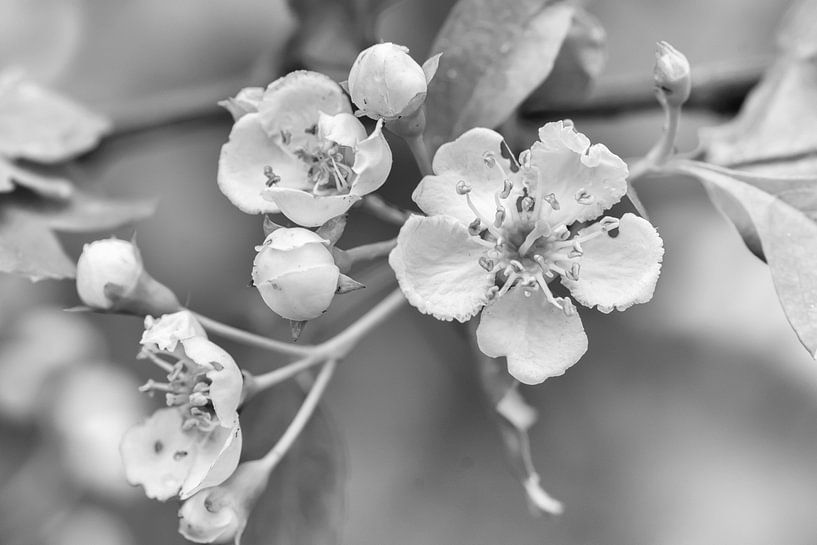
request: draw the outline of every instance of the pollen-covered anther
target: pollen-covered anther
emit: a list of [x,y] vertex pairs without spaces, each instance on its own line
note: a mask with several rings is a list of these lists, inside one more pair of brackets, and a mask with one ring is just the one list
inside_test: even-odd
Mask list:
[[268,165],[264,167],[264,175],[267,179],[265,183],[266,187],[271,187],[275,185],[281,181],[281,177],[276,174],[274,170],[271,166]]
[[546,202],[550,205],[552,209],[556,211],[560,210],[561,206],[554,193],[550,193],[543,197],[544,202]]
[[572,259],[580,257],[583,255],[583,251],[580,240],[574,238],[573,242],[572,247],[569,253],[568,252],[568,257]]
[[574,197],[577,203],[584,205],[590,205],[594,200],[593,196],[585,189],[581,188],[576,192]]
[[503,180],[503,187],[499,194],[499,199],[507,199],[510,195],[513,188],[513,183],[508,179]]
[[567,278],[574,281],[578,281],[581,267],[580,263],[573,263],[567,271]]
[[462,195],[466,195],[470,193],[472,189],[471,185],[464,180],[459,180],[455,187],[457,194]]
[[481,221],[479,218],[475,218],[469,225],[468,228],[469,234],[473,236],[478,236],[481,232],[483,230]]
[[495,265],[495,261],[485,256],[481,256],[478,261],[481,267],[485,269],[486,271],[490,272],[494,270]]
[[531,197],[526,195],[526,196],[519,198],[517,206],[519,211],[522,212],[522,211],[529,212],[533,211],[535,207],[535,200]]
[[496,159],[493,153],[491,152],[485,152],[482,157],[486,167],[491,168],[495,168],[493,167],[497,165]]
[[620,224],[620,220],[617,218],[606,216],[599,221],[598,224],[603,232],[608,232],[618,228]]

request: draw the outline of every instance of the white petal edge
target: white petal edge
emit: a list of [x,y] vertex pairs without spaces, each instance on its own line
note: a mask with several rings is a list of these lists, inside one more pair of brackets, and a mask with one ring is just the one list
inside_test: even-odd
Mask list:
[[263,198],[273,202],[278,209],[289,219],[299,225],[306,227],[317,227],[322,225],[331,218],[345,214],[353,204],[362,198],[358,195],[334,195],[318,196],[306,191],[282,187],[267,188],[263,193]]
[[478,260],[485,250],[456,219],[446,216],[424,217],[413,214],[400,230],[398,244],[389,256],[389,263],[394,270],[401,289],[409,302],[424,314],[430,314],[440,320],[465,322],[475,315],[487,303],[487,291],[494,283],[494,276],[480,266]]
[[483,310],[477,332],[478,346],[483,353],[491,357],[507,357],[508,372],[520,382],[530,385],[538,384],[551,377],[559,376],[580,359],[587,349],[587,340],[578,312],[568,316],[561,310],[546,302],[540,291],[531,292],[527,298],[522,288],[512,288],[509,292],[494,301]]

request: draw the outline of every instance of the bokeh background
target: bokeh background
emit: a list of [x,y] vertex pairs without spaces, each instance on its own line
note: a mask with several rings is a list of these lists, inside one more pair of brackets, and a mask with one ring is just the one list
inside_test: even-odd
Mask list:
[[[339,538],[348,545],[813,545],[817,538],[817,368],[786,324],[766,268],[744,248],[737,234],[709,203],[702,188],[688,179],[643,180],[638,190],[667,246],[663,272],[653,301],[620,314],[583,313],[591,350],[567,375],[523,391],[541,415],[531,437],[546,489],[566,504],[566,514],[556,519],[532,517],[504,458],[502,445],[475,386],[471,349],[462,330],[405,309],[360,345],[341,366],[327,395],[322,418],[340,452],[338,480],[344,488]],[[263,238],[258,220],[233,209],[214,184],[218,152],[230,129],[230,118],[202,107],[251,83],[266,83],[293,65],[283,52],[294,43],[330,70],[342,70],[343,50],[333,59],[322,47],[344,32],[300,27],[297,15],[281,0],[234,0],[229,3],[197,0],[0,0],[0,66],[21,65],[34,77],[107,114],[128,130],[71,166],[74,179],[112,194],[158,197],[158,213],[134,228],[149,270],[197,310],[237,325],[282,336],[286,330],[247,285],[253,249]],[[99,544],[184,543],[176,533],[176,505],[151,503],[121,480],[116,451],[118,434],[154,404],[134,390],[153,370],[134,358],[142,325],[135,318],[67,315],[55,310],[77,304],[70,282],[35,284],[3,276],[0,289],[0,543]],[[697,64],[740,62],[773,53],[774,29],[786,0],[594,0],[585,3],[608,29],[609,59],[603,78],[649,79],[656,40],[668,40]],[[421,61],[451,2],[436,0],[407,0],[387,10],[380,23],[380,37],[407,45]],[[661,116],[658,110],[604,119],[575,119],[578,128],[625,158],[642,154],[660,133]],[[307,343],[336,331],[389,288],[389,274],[373,268],[362,273],[370,288],[347,296],[305,333]],[[398,170],[383,193],[405,206],[418,174],[401,142],[393,141]],[[351,220],[341,247],[393,236],[395,229],[360,213]],[[684,118],[680,148],[694,149],[697,128],[723,121],[700,113]],[[267,355],[224,343],[244,366],[258,370],[282,363]],[[175,111],[187,120],[146,131],[142,127]],[[260,418],[254,432],[269,446],[276,436]],[[89,237],[63,237],[74,256]],[[115,232],[129,238],[134,227]]]

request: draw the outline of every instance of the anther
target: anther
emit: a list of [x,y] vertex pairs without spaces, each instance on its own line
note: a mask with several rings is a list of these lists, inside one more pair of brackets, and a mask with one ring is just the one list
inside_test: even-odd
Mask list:
[[480,266],[486,270],[486,271],[490,272],[494,269],[495,263],[493,260],[485,256],[481,256],[478,261]]
[[594,199],[592,195],[585,189],[581,187],[575,194],[575,200],[580,204],[584,205],[588,205],[592,203]]
[[509,263],[515,273],[520,273],[524,271],[524,267],[520,261],[513,259],[515,260],[510,260],[510,262]]
[[206,396],[199,392],[194,392],[189,397],[189,401],[191,405],[199,407],[207,405],[209,401]]
[[281,139],[283,144],[287,146],[291,143],[291,141],[292,135],[290,131],[282,130],[280,133]]
[[617,218],[606,216],[598,222],[602,231],[607,233],[608,231],[619,228],[620,220]]
[[568,228],[563,224],[553,230],[553,236],[560,240],[567,240],[571,234]]
[[577,313],[576,308],[571,299],[566,297],[562,297],[560,301],[563,311],[566,316],[571,316]]
[[470,235],[474,236],[478,236],[482,230],[480,218],[476,218],[469,224],[468,229]]
[[530,166],[531,157],[531,153],[530,150],[525,150],[519,154],[519,162],[522,166],[526,168]]
[[456,192],[460,195],[466,195],[470,193],[472,189],[471,185],[464,180],[459,180],[456,185]]
[[497,295],[499,291],[499,287],[497,286],[491,286],[487,291],[486,295],[486,299],[489,301],[493,300]]
[[535,206],[535,202],[533,198],[529,196],[525,196],[520,198],[518,202],[518,209],[521,211],[532,212]]
[[281,177],[276,174],[271,166],[268,165],[264,167],[264,174],[267,179],[265,183],[267,187],[271,187],[281,181]]
[[571,250],[568,254],[568,258],[577,258],[583,256],[583,250],[580,241],[577,239],[573,241],[573,245]]
[[554,193],[547,194],[542,199],[550,205],[552,209],[557,211],[560,210],[560,204],[556,197]]
[[574,263],[571,267],[567,272],[567,278],[573,281],[578,281],[579,279],[580,267],[580,263]]
[[494,168],[496,165],[496,159],[493,153],[491,152],[485,152],[482,157],[483,157],[483,161],[486,167],[490,168]]

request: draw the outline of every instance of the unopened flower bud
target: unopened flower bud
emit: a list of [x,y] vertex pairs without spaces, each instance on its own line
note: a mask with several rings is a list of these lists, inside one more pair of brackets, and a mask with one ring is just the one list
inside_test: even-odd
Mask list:
[[232,541],[238,543],[245,528],[251,511],[260,494],[266,489],[269,475],[269,467],[263,461],[251,461],[240,464],[231,477],[219,486],[202,490],[194,495],[183,504],[179,511],[179,531],[186,539],[198,543],[226,543]]
[[349,74],[348,89],[352,100],[362,113],[373,119],[383,119],[388,121],[413,115],[425,101],[428,84],[436,72],[439,60],[439,55],[434,56],[421,66],[411,58],[406,47],[390,43],[380,43],[372,46],[360,53],[354,63]]
[[85,304],[93,309],[142,315],[149,314],[163,314],[179,310],[180,305],[174,294],[165,286],[155,280],[145,271],[139,250],[133,243],[114,238],[95,241],[85,245],[77,263],[76,284],[79,297]]
[[654,80],[657,93],[665,99],[668,105],[678,107],[682,105],[689,97],[691,89],[690,65],[686,57],[667,42],[662,41],[657,43],[656,50],[656,58],[654,70]]
[[272,232],[258,249],[258,253],[255,259],[252,274],[253,281],[265,302],[274,312],[287,319],[295,321],[304,321],[318,317],[327,310],[338,288],[339,270],[327,245],[327,241],[314,232],[307,229],[297,227],[279,229]]

